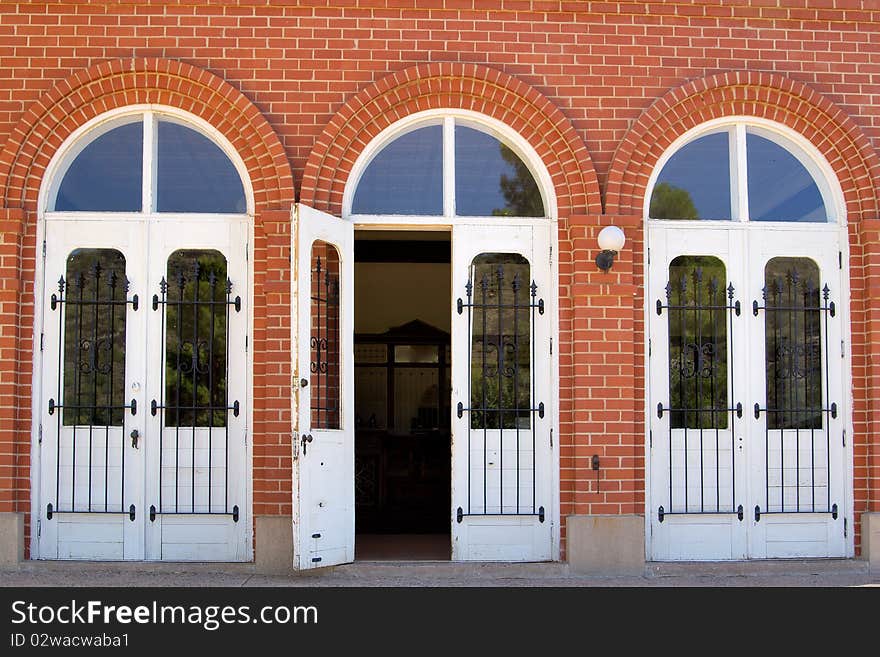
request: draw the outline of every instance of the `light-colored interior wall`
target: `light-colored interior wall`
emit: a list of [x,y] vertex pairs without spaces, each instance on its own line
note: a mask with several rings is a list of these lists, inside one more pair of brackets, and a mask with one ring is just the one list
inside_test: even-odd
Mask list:
[[363,262],[355,264],[355,333],[382,333],[393,327],[418,319],[445,331],[450,331],[451,315],[451,279],[450,265],[446,263],[374,263]]

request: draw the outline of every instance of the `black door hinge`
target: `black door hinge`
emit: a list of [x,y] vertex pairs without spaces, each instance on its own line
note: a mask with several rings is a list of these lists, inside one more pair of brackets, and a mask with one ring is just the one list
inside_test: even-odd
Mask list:
[[839,269],[842,270],[843,259],[842,258],[842,251],[839,251]]
[[40,337],[40,351],[43,351],[44,347],[44,333],[41,332]]

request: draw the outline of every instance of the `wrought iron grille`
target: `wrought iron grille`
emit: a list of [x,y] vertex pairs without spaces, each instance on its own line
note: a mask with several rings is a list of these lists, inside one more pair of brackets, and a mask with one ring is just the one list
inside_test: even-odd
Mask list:
[[764,408],[757,402],[754,407],[755,419],[765,416],[765,476],[764,507],[755,506],[755,519],[766,513],[830,513],[837,519],[837,504],[832,504],[830,474],[830,420],[837,417],[837,403],[831,401],[828,383],[829,373],[828,325],[836,313],[835,302],[829,300],[831,291],[826,283],[820,291],[819,268],[807,258],[773,258],[766,265],[762,305],[753,300],[753,316],[764,312],[766,367],[766,399]]
[[340,428],[339,395],[340,391],[339,370],[339,260],[335,247],[323,242],[315,242],[312,255],[311,302],[310,372],[311,376],[311,427],[321,429],[336,429]]
[[[125,344],[127,307],[138,310],[138,295],[128,299],[129,282],[125,274],[125,257],[118,251],[110,249],[78,249],[67,259],[66,276],[59,279],[56,292],[50,298],[50,310],[58,312],[58,337],[57,390],[48,403],[48,413],[56,417],[56,469],[55,502],[47,504],[47,515],[51,520],[53,513],[129,513],[133,520],[134,507],[125,508],[125,423],[127,414],[136,415],[136,399],[125,404]],[[62,486],[71,492],[68,500]],[[86,464],[78,463],[78,459],[86,458]]]
[[661,401],[657,406],[658,419],[668,415],[668,505],[658,507],[658,518],[661,523],[666,515],[687,514],[737,514],[742,521],[743,507],[736,504],[734,421],[742,417],[742,403],[734,405],[729,401],[733,378],[733,317],[741,314],[741,303],[734,300],[735,288],[731,282],[725,289],[726,274],[723,263],[716,258],[705,256],[680,256],[670,263],[670,279],[666,287],[666,302],[656,300],[656,313],[661,316],[665,309],[668,317],[669,381],[670,403],[666,408]]
[[[173,252],[168,261],[168,278],[163,277],[159,284],[160,292],[152,297],[152,309],[162,311],[161,332],[165,341],[160,387],[165,398],[151,401],[151,414],[155,416],[161,412],[160,433],[159,507],[150,509],[151,520],[159,513],[190,514],[231,514],[237,522],[239,506],[229,504],[229,413],[239,417],[240,401],[228,401],[229,361],[229,320],[231,311],[241,312],[241,296],[232,297],[233,284],[226,274],[226,258],[218,252],[190,250]],[[168,429],[173,429],[173,440],[169,441]]]
[[536,403],[537,393],[534,373],[535,359],[535,329],[537,317],[544,314],[544,300],[537,297],[538,287],[533,279],[529,286],[529,262],[521,256],[510,254],[481,254],[472,263],[471,274],[465,287],[465,299],[457,298],[458,315],[467,314],[469,379],[468,390],[469,408],[462,402],[457,403],[457,417],[469,414],[467,425],[468,482],[467,509],[457,508],[457,522],[470,515],[532,515],[544,522],[544,509],[536,500],[537,482],[536,449],[537,420],[544,417],[544,402]]

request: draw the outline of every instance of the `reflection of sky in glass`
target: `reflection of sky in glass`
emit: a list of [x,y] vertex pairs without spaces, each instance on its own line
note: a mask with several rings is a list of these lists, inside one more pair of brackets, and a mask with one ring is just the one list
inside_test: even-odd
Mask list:
[[142,202],[142,151],[143,129],[141,121],[117,127],[100,136],[86,146],[76,157],[65,174],[58,191],[54,209],[58,211],[140,211]]
[[802,164],[786,150],[772,141],[754,134],[747,133],[747,150],[749,214],[752,221],[778,221],[823,222],[827,220],[825,206],[818,188],[812,177]]
[[208,138],[189,128],[173,123],[160,121],[158,125],[157,210],[163,212],[242,213],[247,210],[242,182],[233,164],[222,150]]
[[731,219],[730,187],[729,144],[728,131],[703,136],[687,144],[673,155],[667,162],[657,180],[657,184],[665,183],[688,192],[698,212],[698,219]]
[[[495,137],[480,131],[456,124],[455,131],[455,192],[456,214],[460,216],[492,216],[495,210],[509,210],[511,214],[523,214],[511,206],[504,196],[500,184],[502,175],[513,181],[517,176],[516,166],[502,157],[502,144]],[[529,175],[528,186],[532,193],[540,195],[537,187]],[[536,216],[544,216],[542,212]]]
[[434,125],[421,128],[400,136],[382,149],[368,165],[358,184],[352,204],[352,213],[360,214],[443,215],[442,164],[442,125]]

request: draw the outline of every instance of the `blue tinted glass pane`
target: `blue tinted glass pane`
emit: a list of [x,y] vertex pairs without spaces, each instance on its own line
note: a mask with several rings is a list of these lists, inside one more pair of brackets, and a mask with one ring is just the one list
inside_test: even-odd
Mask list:
[[522,160],[508,147],[492,136],[468,127],[455,125],[455,153],[456,183],[455,194],[456,214],[460,216],[544,216],[545,212],[538,185]]
[[368,165],[359,182],[353,199],[352,213],[360,214],[443,215],[442,165],[442,125],[424,127],[402,135],[383,148]]
[[246,213],[246,204],[243,186],[237,170],[223,151],[208,138],[189,128],[173,123],[163,121],[158,123],[157,212]]
[[732,219],[730,186],[729,137],[727,131],[703,136],[685,145],[671,157],[662,170],[652,193],[649,213],[652,218],[663,219],[700,219],[727,220]]
[[54,209],[58,211],[140,211],[142,202],[143,124],[138,122],[124,125],[108,131],[87,145],[76,157],[64,175],[56,197]]
[[827,222],[827,215],[823,199],[815,182],[804,166],[788,151],[772,141],[754,134],[747,133],[747,147],[749,210],[750,221]]

